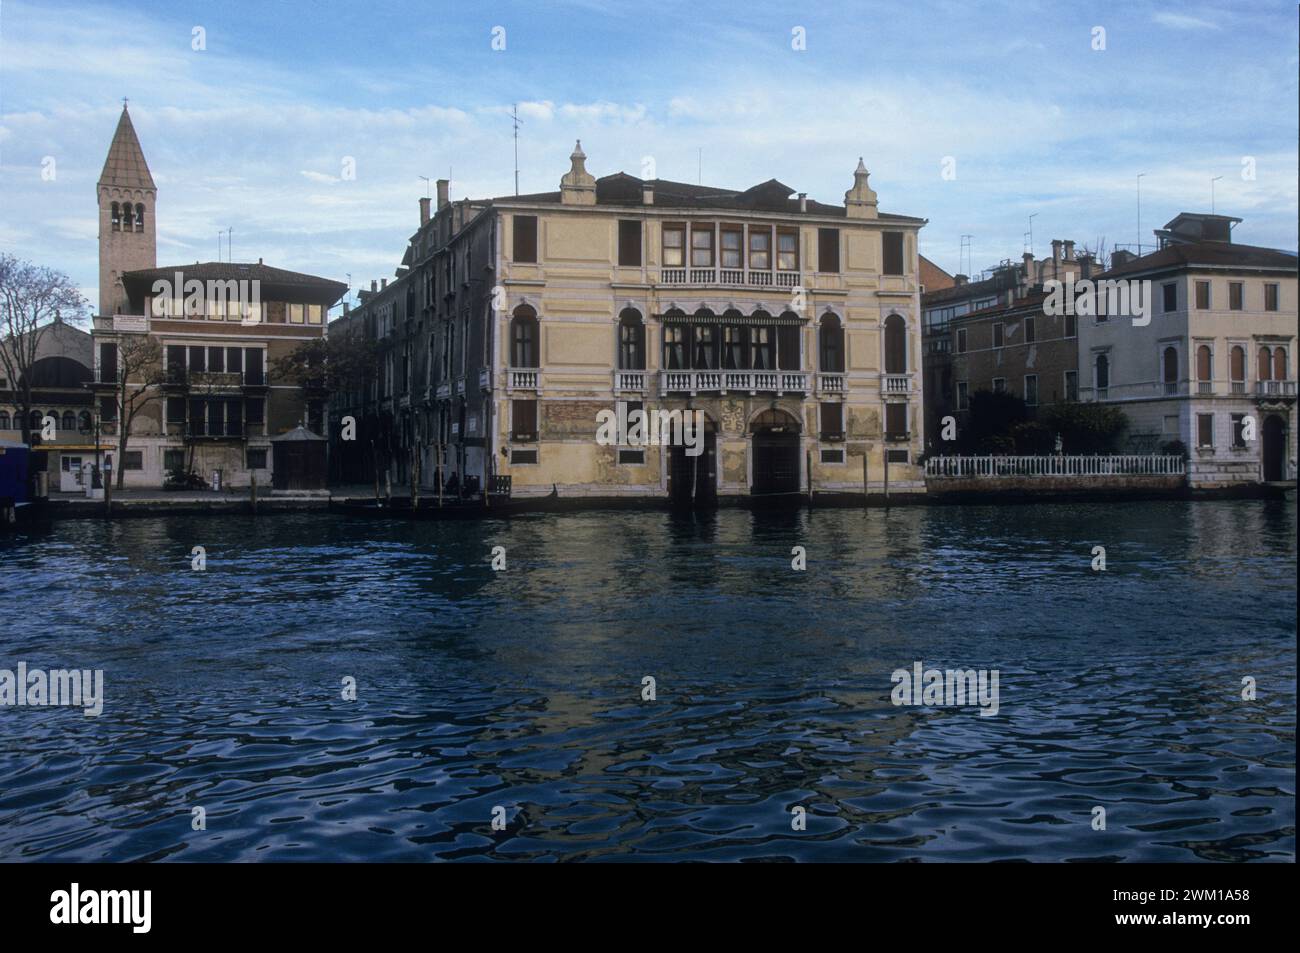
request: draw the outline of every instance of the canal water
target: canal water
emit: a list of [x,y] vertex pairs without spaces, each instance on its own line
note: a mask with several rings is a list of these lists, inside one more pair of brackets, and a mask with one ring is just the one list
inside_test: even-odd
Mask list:
[[[404,523],[319,514],[66,521],[0,540],[1,667],[103,669],[105,701],[98,718],[69,708],[0,707],[0,860],[805,860],[1274,861],[1295,859],[1296,505],[1293,500],[903,508],[762,514],[731,510],[695,517],[648,511],[533,515],[506,522]],[[998,670],[1000,710],[891,704],[892,671],[923,667]],[[793,546],[805,547],[807,570],[791,569]],[[191,569],[193,547],[204,547],[207,570]],[[1093,571],[1094,546],[1105,547],[1106,571]],[[491,569],[493,547],[504,547],[505,571]],[[345,679],[356,679],[356,700],[344,700]]]

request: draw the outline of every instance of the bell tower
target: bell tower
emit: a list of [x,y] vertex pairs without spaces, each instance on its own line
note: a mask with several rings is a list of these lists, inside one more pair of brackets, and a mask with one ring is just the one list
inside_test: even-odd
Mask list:
[[99,314],[110,315],[127,310],[127,300],[121,277],[123,272],[156,267],[156,237],[155,226],[156,188],[128,112],[125,99],[123,108],[97,187],[99,218]]

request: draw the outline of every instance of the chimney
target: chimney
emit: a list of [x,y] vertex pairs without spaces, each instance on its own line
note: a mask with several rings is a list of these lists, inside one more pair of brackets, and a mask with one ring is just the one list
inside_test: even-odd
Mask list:
[[345,299],[343,302],[343,313],[346,317],[350,312],[350,303]]
[[1059,263],[1062,259],[1062,248],[1063,242],[1060,240],[1052,240],[1051,244],[1052,248],[1052,260]]
[[1075,261],[1075,254],[1074,250],[1075,242],[1072,240],[1066,240],[1064,243],[1064,259],[1067,261]]
[[957,274],[953,276],[954,287],[960,287],[965,286],[968,282],[968,276],[964,274]]
[[387,277],[381,278],[381,290],[385,290],[387,286],[387,281],[388,281]]
[[596,205],[596,180],[585,168],[586,155],[581,148],[580,140],[577,140],[571,157],[571,170],[560,179],[561,204]]
[[1111,269],[1117,268],[1133,260],[1136,256],[1131,252],[1127,250],[1116,250],[1112,253],[1110,264]]
[[654,205],[654,186],[652,182],[646,181],[642,185],[642,200],[644,205]]
[[423,226],[427,224],[430,218],[430,209],[431,199],[428,197],[423,197],[419,199],[420,217],[420,225]]
[[259,266],[263,265],[263,259],[259,256],[258,263]]
[[1034,258],[1032,252],[1026,251],[1022,255],[1023,263],[1022,267],[1023,275],[1023,282],[1027,284],[1034,284]]
[[854,186],[845,193],[846,218],[864,218],[873,219],[878,217],[877,198],[875,191],[870,188],[868,182],[869,174],[860,156],[858,165],[854,172]]
[[1081,275],[1082,279],[1087,279],[1091,278],[1095,263],[1094,256],[1089,252],[1085,251],[1078,256],[1078,261],[1080,265]]
[[372,294],[377,293],[377,281],[372,278],[370,285],[370,290]]
[[802,214],[807,211],[807,193],[798,193],[799,205],[799,210]]
[[439,179],[436,181],[437,197],[437,209],[441,210],[449,204],[449,179]]

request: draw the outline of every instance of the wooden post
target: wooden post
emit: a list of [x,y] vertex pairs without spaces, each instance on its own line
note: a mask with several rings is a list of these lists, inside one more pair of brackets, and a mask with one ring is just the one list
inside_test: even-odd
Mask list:
[[377,450],[374,439],[371,441],[372,451],[372,460],[374,467],[374,497],[377,504],[380,497],[380,485],[379,466]]
[[813,484],[812,461],[811,451],[810,450],[805,453],[806,461],[807,483],[808,502],[811,504],[813,500]]
[[105,503],[105,517],[111,516],[112,500],[112,479],[100,479],[103,484]]
[[884,480],[883,487],[885,505],[888,506],[889,500],[889,450],[887,445],[882,447]]
[[412,510],[418,509],[419,495],[419,455],[414,446],[411,451],[411,506]]
[[257,510],[257,484],[255,471],[250,471],[250,501],[252,512],[255,514]]
[[868,504],[869,494],[869,482],[868,478],[869,470],[869,462],[868,458],[869,450],[869,446],[864,446],[863,453],[863,473],[864,489],[863,493],[864,507]]
[[392,492],[392,481],[391,470],[385,470],[385,493],[386,505],[391,506]]
[[442,508],[442,500],[444,469],[443,462],[443,449],[440,443],[435,451],[438,462],[435,471],[435,482],[437,490],[437,495],[438,507]]

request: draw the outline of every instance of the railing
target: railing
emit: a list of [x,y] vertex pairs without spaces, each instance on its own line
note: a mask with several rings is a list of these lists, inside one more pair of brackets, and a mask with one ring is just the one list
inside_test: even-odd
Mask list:
[[742,287],[768,287],[793,288],[801,286],[802,273],[798,271],[783,271],[718,268],[660,268],[660,283],[667,285],[697,284]]
[[616,391],[627,391],[644,392],[646,372],[642,370],[614,370],[613,375],[613,386]]
[[1070,455],[990,456],[937,456],[926,459],[925,472],[926,477],[963,477],[988,478],[1077,476],[1082,477],[1099,477],[1119,475],[1170,476],[1182,475],[1186,471],[1182,455]]
[[911,377],[907,374],[882,374],[882,391],[888,395],[906,395],[911,393]]
[[660,393],[681,392],[696,393],[700,392],[757,391],[774,392],[780,394],[788,392],[807,392],[808,376],[807,372],[778,370],[724,370],[711,370],[660,371]]
[[845,374],[841,373],[819,373],[817,376],[819,393],[842,394],[846,392],[846,383]]
[[[166,369],[163,381],[164,386],[198,386],[219,387],[266,386],[266,376],[263,370],[227,371],[191,371],[184,367],[170,367]],[[111,383],[111,381],[101,381],[101,383]]]
[[509,368],[507,373],[508,377],[508,385],[510,390],[520,389],[525,390],[538,390],[540,378],[540,370],[535,368]]
[[1258,396],[1296,396],[1297,390],[1297,381],[1285,381],[1270,380],[1256,382],[1256,392]]

